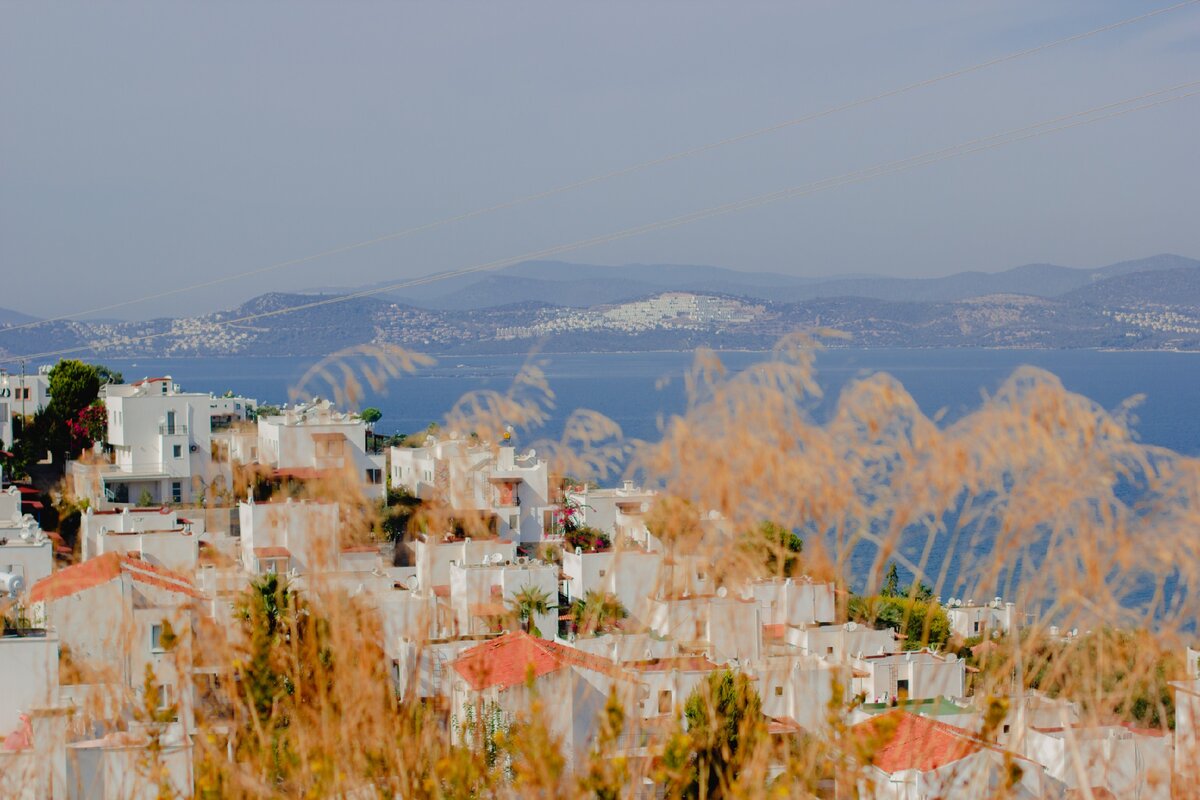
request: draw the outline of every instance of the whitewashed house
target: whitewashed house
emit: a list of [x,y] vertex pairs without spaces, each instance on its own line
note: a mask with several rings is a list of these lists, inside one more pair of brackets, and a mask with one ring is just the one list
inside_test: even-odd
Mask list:
[[1100,786],[1118,798],[1168,799],[1172,797],[1171,786],[1173,768],[1172,737],[1164,730],[1138,728],[1124,723],[1107,725],[1079,724],[1041,728],[1031,727],[1023,732],[1023,755],[1043,766],[1047,775],[1061,782],[1069,789],[1095,789]]
[[143,693],[147,667],[151,668],[161,705],[178,705],[179,721],[191,731],[191,638],[195,609],[205,599],[188,578],[175,572],[126,555],[111,553],[60,570],[33,585],[28,594],[32,615],[57,629],[62,645],[70,648],[72,660],[103,677],[102,683],[112,686],[114,692],[132,702]]
[[661,544],[646,528],[646,517],[656,497],[656,493],[639,487],[632,481],[624,481],[620,488],[595,488],[585,485],[567,488],[564,493],[565,504],[571,508],[581,524],[595,528],[609,535],[612,541],[617,544],[627,541],[648,550],[658,551],[662,549]]
[[989,635],[993,632],[1007,634],[1018,629],[1020,621],[1013,602],[1003,602],[999,596],[988,603],[976,603],[972,600],[951,599],[944,607],[948,617],[952,633],[964,639]]
[[785,627],[783,637],[787,643],[797,647],[802,653],[821,657],[832,662],[843,663],[860,656],[894,652],[896,645],[895,632],[890,628],[875,629],[858,622],[850,621],[836,624]]
[[313,572],[338,570],[340,554],[340,520],[338,504],[287,499],[281,502],[241,502],[239,508],[241,561],[244,569],[255,574],[272,572],[299,575]]
[[970,732],[929,718],[897,710],[852,726],[851,734],[873,744],[871,763],[866,765],[855,796],[875,800],[939,800],[943,798],[1000,796],[1032,799],[1060,795],[1037,763],[984,742]]
[[456,563],[449,567],[450,605],[453,612],[455,630],[458,635],[484,634],[504,628],[511,612],[513,597],[525,588],[545,592],[550,607],[547,613],[537,614],[530,620],[529,631],[540,638],[551,639],[556,635],[558,612],[557,606],[558,570],[557,565],[523,557],[507,563],[498,554],[485,563]]
[[684,653],[703,655],[717,664],[725,664],[733,660],[743,664],[755,661],[762,657],[761,610],[754,600],[738,596],[721,587],[714,594],[664,594],[648,600],[647,627],[658,635],[676,640]]
[[834,680],[844,682],[843,669],[818,657],[799,655],[768,656],[746,670],[756,678],[756,689],[761,696],[763,714],[774,719],[790,720],[811,733],[823,732],[828,726],[829,704],[833,696]]
[[941,697],[956,698],[965,696],[966,663],[951,653],[939,654],[927,649],[867,655],[853,658],[851,663],[854,670],[851,693],[864,695],[868,702],[886,702],[902,695],[915,700]]
[[257,462],[272,467],[277,477],[299,480],[306,480],[343,475],[361,486],[367,495],[383,497],[386,491],[384,477],[385,455],[368,454],[366,443],[367,425],[359,416],[337,411],[329,401],[319,400],[284,408],[280,414],[258,417]]
[[0,573],[17,577],[18,583],[26,588],[52,573],[53,568],[53,543],[30,514],[21,514],[21,499],[19,490],[14,486],[0,492]]
[[1181,786],[1200,786],[1200,667],[1196,666],[1200,652],[1188,648],[1189,680],[1170,682],[1174,692],[1175,714],[1174,749],[1174,781]]
[[439,441],[430,437],[425,446],[418,448],[394,447],[390,449],[392,486],[405,488],[410,494],[426,500],[437,500],[458,511],[481,512],[496,518],[495,532],[502,537],[525,543],[542,541],[551,523],[551,516],[557,507],[550,500],[548,464],[532,451],[519,456],[512,446],[493,447],[452,439]]
[[81,516],[79,534],[82,541],[82,556],[85,561],[105,553],[114,552],[136,555],[149,563],[191,575],[198,562],[200,534],[194,528],[194,523],[168,507],[146,508],[123,508],[97,512],[89,506]]
[[111,453],[111,462],[99,463],[70,462],[70,470],[75,496],[88,498],[93,506],[107,508],[109,504],[141,503],[148,498],[150,504],[189,504],[203,498],[210,488],[228,488],[231,480],[231,463],[214,455],[214,423],[220,431],[237,405],[243,418],[253,413],[254,401],[243,398],[215,398],[209,394],[183,392],[168,376],[143,380],[130,384],[110,384],[102,387],[101,395],[107,410],[107,435],[104,445]]
[[66,733],[66,713],[61,703],[59,687],[59,642],[56,632],[42,629],[27,629],[0,633],[0,739],[0,797],[32,800],[65,797],[66,769],[64,749]]
[[593,552],[564,550],[562,554],[563,595],[571,602],[584,597],[590,592],[609,593],[619,600],[635,623],[646,620],[650,599],[656,593],[663,564],[663,553],[643,550],[636,547],[617,547]]
[[[463,651],[452,664],[451,733],[457,743],[471,744],[471,724],[482,721],[503,731],[519,715],[528,714],[535,700],[540,700],[550,735],[562,748],[568,770],[583,763],[597,731],[597,721],[613,688],[617,688],[628,720],[641,718],[637,704],[642,686],[636,675],[601,657],[518,631],[506,634]],[[526,684],[530,675],[534,684],[531,690]]]

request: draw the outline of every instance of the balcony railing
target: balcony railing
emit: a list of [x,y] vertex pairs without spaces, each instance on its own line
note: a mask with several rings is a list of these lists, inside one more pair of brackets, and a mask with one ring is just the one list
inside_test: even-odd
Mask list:
[[188,431],[188,428],[186,424],[160,424],[158,430],[160,435],[187,435]]

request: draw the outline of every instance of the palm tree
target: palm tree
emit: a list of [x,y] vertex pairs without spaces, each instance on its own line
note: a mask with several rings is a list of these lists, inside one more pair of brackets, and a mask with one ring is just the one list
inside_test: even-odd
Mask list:
[[536,586],[528,585],[523,587],[514,594],[510,601],[514,613],[522,623],[522,629],[535,636],[542,637],[541,632],[533,621],[533,616],[547,614],[552,607],[550,603],[550,593]]
[[577,631],[582,635],[588,636],[610,632],[619,620],[627,618],[629,613],[618,598],[610,592],[588,591],[584,596],[573,603],[571,608]]

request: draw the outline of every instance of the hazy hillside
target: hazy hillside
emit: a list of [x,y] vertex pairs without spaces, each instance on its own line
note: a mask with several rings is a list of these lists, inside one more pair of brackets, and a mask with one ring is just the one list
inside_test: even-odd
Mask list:
[[19,325],[34,321],[38,318],[13,310],[5,308],[0,308],[0,326],[13,325]]
[[1122,307],[1135,307],[1148,304],[1188,308],[1200,308],[1200,270],[1193,266],[1142,272],[1109,278],[1067,293],[1061,296],[1062,301],[1084,304],[1091,306]]
[[[684,291],[741,296],[775,302],[794,302],[825,297],[852,297],[908,301],[945,302],[999,294],[1019,294],[1053,298],[1104,279],[1137,272],[1200,267],[1200,261],[1167,254],[1090,269],[1072,268],[1049,264],[1030,264],[998,272],[966,271],[938,278],[889,278],[866,274],[831,277],[799,277],[766,272],[745,272],[713,266],[644,264],[607,266],[549,261],[526,262],[498,270],[451,278],[380,294],[388,300],[430,309],[467,310],[521,302],[542,302],[565,306],[586,307],[616,303],[660,291]],[[385,283],[365,287],[343,288],[335,293],[389,285]]]

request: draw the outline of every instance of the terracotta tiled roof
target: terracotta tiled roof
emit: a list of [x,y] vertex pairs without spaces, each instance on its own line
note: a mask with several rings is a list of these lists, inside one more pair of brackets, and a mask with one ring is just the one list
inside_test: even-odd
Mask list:
[[536,638],[522,631],[507,634],[464,651],[452,665],[476,692],[495,687],[506,689],[521,685],[530,671],[537,677],[571,666],[592,670],[617,678],[630,677],[609,660],[571,647]]
[[873,754],[872,764],[888,773],[906,770],[930,771],[959,760],[981,749],[981,743],[966,730],[900,710],[869,719],[852,727],[855,734],[863,738],[883,735],[884,731],[891,730],[890,734]]
[[31,602],[61,599],[104,584],[117,578],[123,573],[137,582],[196,598],[204,597],[187,578],[175,572],[120,553],[107,553],[61,570],[37,582],[31,587],[29,597]]

